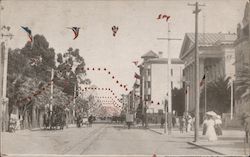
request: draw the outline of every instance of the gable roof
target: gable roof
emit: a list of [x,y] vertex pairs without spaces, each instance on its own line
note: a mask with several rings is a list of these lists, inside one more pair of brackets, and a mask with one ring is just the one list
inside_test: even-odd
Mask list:
[[[198,33],[198,42],[199,46],[213,46],[217,44],[217,45],[221,43],[233,43],[236,39],[236,34],[222,33]],[[190,51],[193,47],[194,49],[195,37],[195,33],[186,33],[184,38],[180,54],[179,56],[180,58],[183,57],[183,56],[186,51]],[[191,46],[192,47],[187,50],[185,50],[186,43],[187,43],[189,39]]]
[[[198,41],[199,45],[211,45],[216,43],[217,41],[222,40],[224,39],[224,35],[226,34],[223,33],[198,33]],[[193,44],[195,41],[195,33],[187,33],[187,36],[191,41]]]
[[146,53],[142,56],[140,57],[143,58],[159,58],[159,57],[156,53],[151,50],[150,51]]

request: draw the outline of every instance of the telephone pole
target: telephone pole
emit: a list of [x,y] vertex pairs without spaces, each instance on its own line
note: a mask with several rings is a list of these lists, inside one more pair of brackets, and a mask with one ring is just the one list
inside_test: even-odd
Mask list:
[[[172,117],[171,118],[172,114],[172,93],[171,89],[172,91],[171,84],[171,66],[172,68],[171,60],[170,45],[170,41],[173,40],[183,40],[181,39],[175,38],[171,38],[170,35],[170,23],[168,23],[168,38],[156,38],[159,40],[168,40],[168,58],[167,75],[167,79],[168,85],[167,89],[168,97],[168,111],[167,113],[167,108],[166,106],[165,115],[165,123],[164,132],[166,135],[167,129],[167,124],[168,114],[170,114],[171,119]],[[171,132],[171,126],[170,128],[169,133]],[[169,124],[170,126],[173,124]],[[172,120],[173,119],[169,120],[172,121]]]
[[54,70],[52,67],[51,72],[51,92],[50,101],[51,99],[50,104],[50,112],[52,115],[53,107],[53,88],[54,80],[53,82],[54,76]]
[[200,5],[197,1],[195,4],[188,4],[188,6],[195,6],[195,11],[194,9],[193,14],[195,14],[195,75],[196,73],[195,80],[195,113],[195,127],[194,138],[194,142],[196,142],[198,141],[199,131],[199,100],[200,96],[199,87],[200,89],[199,83],[200,79],[199,74],[199,61],[198,44],[198,15],[201,10],[200,8],[199,10],[199,6],[205,6],[204,4]]

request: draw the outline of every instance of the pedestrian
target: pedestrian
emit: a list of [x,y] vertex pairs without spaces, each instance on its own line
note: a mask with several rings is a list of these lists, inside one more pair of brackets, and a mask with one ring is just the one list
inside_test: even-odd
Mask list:
[[186,128],[186,132],[187,132],[191,131],[192,117],[189,115],[187,115],[186,120],[186,125],[187,123]]
[[91,114],[88,119],[89,126],[92,127],[93,117]]
[[202,127],[203,125],[203,131],[202,135],[206,135],[207,127],[207,116],[204,116],[203,120],[204,118],[203,123]]
[[161,119],[161,127],[162,129],[165,122],[165,120],[162,116]]
[[176,121],[176,117],[174,115],[172,118],[173,129],[175,127]]
[[217,137],[214,126],[215,126],[215,122],[213,118],[211,118],[213,117],[208,115],[207,117],[208,117],[204,124],[204,126],[205,124],[207,129],[206,130],[206,135],[208,139],[208,141],[216,141],[217,139]]
[[219,115],[217,115],[215,119],[215,128],[216,134],[217,136],[221,136],[222,134],[222,128],[221,127],[222,123],[221,116]]
[[168,130],[168,134],[171,134],[172,122],[172,113],[168,113],[170,114],[167,114],[167,122]]
[[180,131],[182,134],[184,130],[185,120],[184,116],[180,117],[180,121],[179,119],[180,125]]

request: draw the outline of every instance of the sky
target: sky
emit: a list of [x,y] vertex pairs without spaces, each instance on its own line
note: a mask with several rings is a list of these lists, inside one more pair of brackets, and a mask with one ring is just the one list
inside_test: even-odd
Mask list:
[[[117,95],[129,93],[119,87],[111,77],[114,75],[121,83],[127,84],[130,90],[135,80],[134,76],[135,72],[139,73],[137,68],[131,61],[137,61],[142,62],[141,56],[151,50],[157,53],[162,50],[164,57],[167,57],[167,41],[156,39],[163,37],[167,37],[168,25],[166,21],[156,19],[159,14],[165,14],[171,16],[169,22],[171,32],[169,37],[183,39],[185,34],[189,32],[194,32],[194,14],[192,14],[194,7],[186,4],[196,2],[193,0],[145,0],[129,1],[121,0],[114,1],[112,0],[85,1],[77,0],[39,0],[35,1],[31,0],[3,0],[1,5],[5,8],[1,12],[1,24],[10,26],[14,38],[7,43],[12,48],[22,48],[28,40],[26,33],[19,26],[28,26],[32,31],[33,35],[38,34],[44,35],[52,48],[54,48],[56,53],[61,53],[66,52],[69,47],[80,49],[80,55],[85,59],[86,67],[103,68],[107,68],[113,74],[108,76],[107,72],[99,72],[87,71],[87,78],[91,79],[92,83],[99,87],[112,88]],[[199,16],[199,32],[216,33],[221,32],[226,33],[228,32],[235,33],[237,24],[242,21],[247,0],[198,0],[201,4],[205,3],[206,7],[201,7],[202,10]],[[170,47],[171,57],[178,58],[183,40],[180,41],[171,41]],[[80,33],[77,39],[73,41],[73,32],[65,27],[80,26]],[[112,34],[111,26],[118,26],[119,29],[115,37]]]

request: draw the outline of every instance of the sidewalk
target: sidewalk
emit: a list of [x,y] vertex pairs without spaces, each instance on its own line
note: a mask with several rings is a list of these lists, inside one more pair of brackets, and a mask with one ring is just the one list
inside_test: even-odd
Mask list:
[[[199,141],[197,142],[193,142],[194,138],[194,133],[193,131],[186,133],[185,131],[182,135],[182,132],[181,134],[178,128],[173,128],[170,136],[167,132],[168,137],[172,138],[172,140],[181,140],[186,142],[189,144],[208,150],[216,153],[219,155],[228,155],[243,156],[250,155],[250,142],[248,145],[244,143],[244,137],[245,133],[243,131],[239,130],[223,130],[223,135],[218,137],[218,140],[213,142],[207,140],[205,136],[202,136],[202,131],[200,128],[199,135]],[[155,125],[153,126],[149,126],[149,130],[154,132],[160,134],[164,135],[164,129],[160,128]]]

